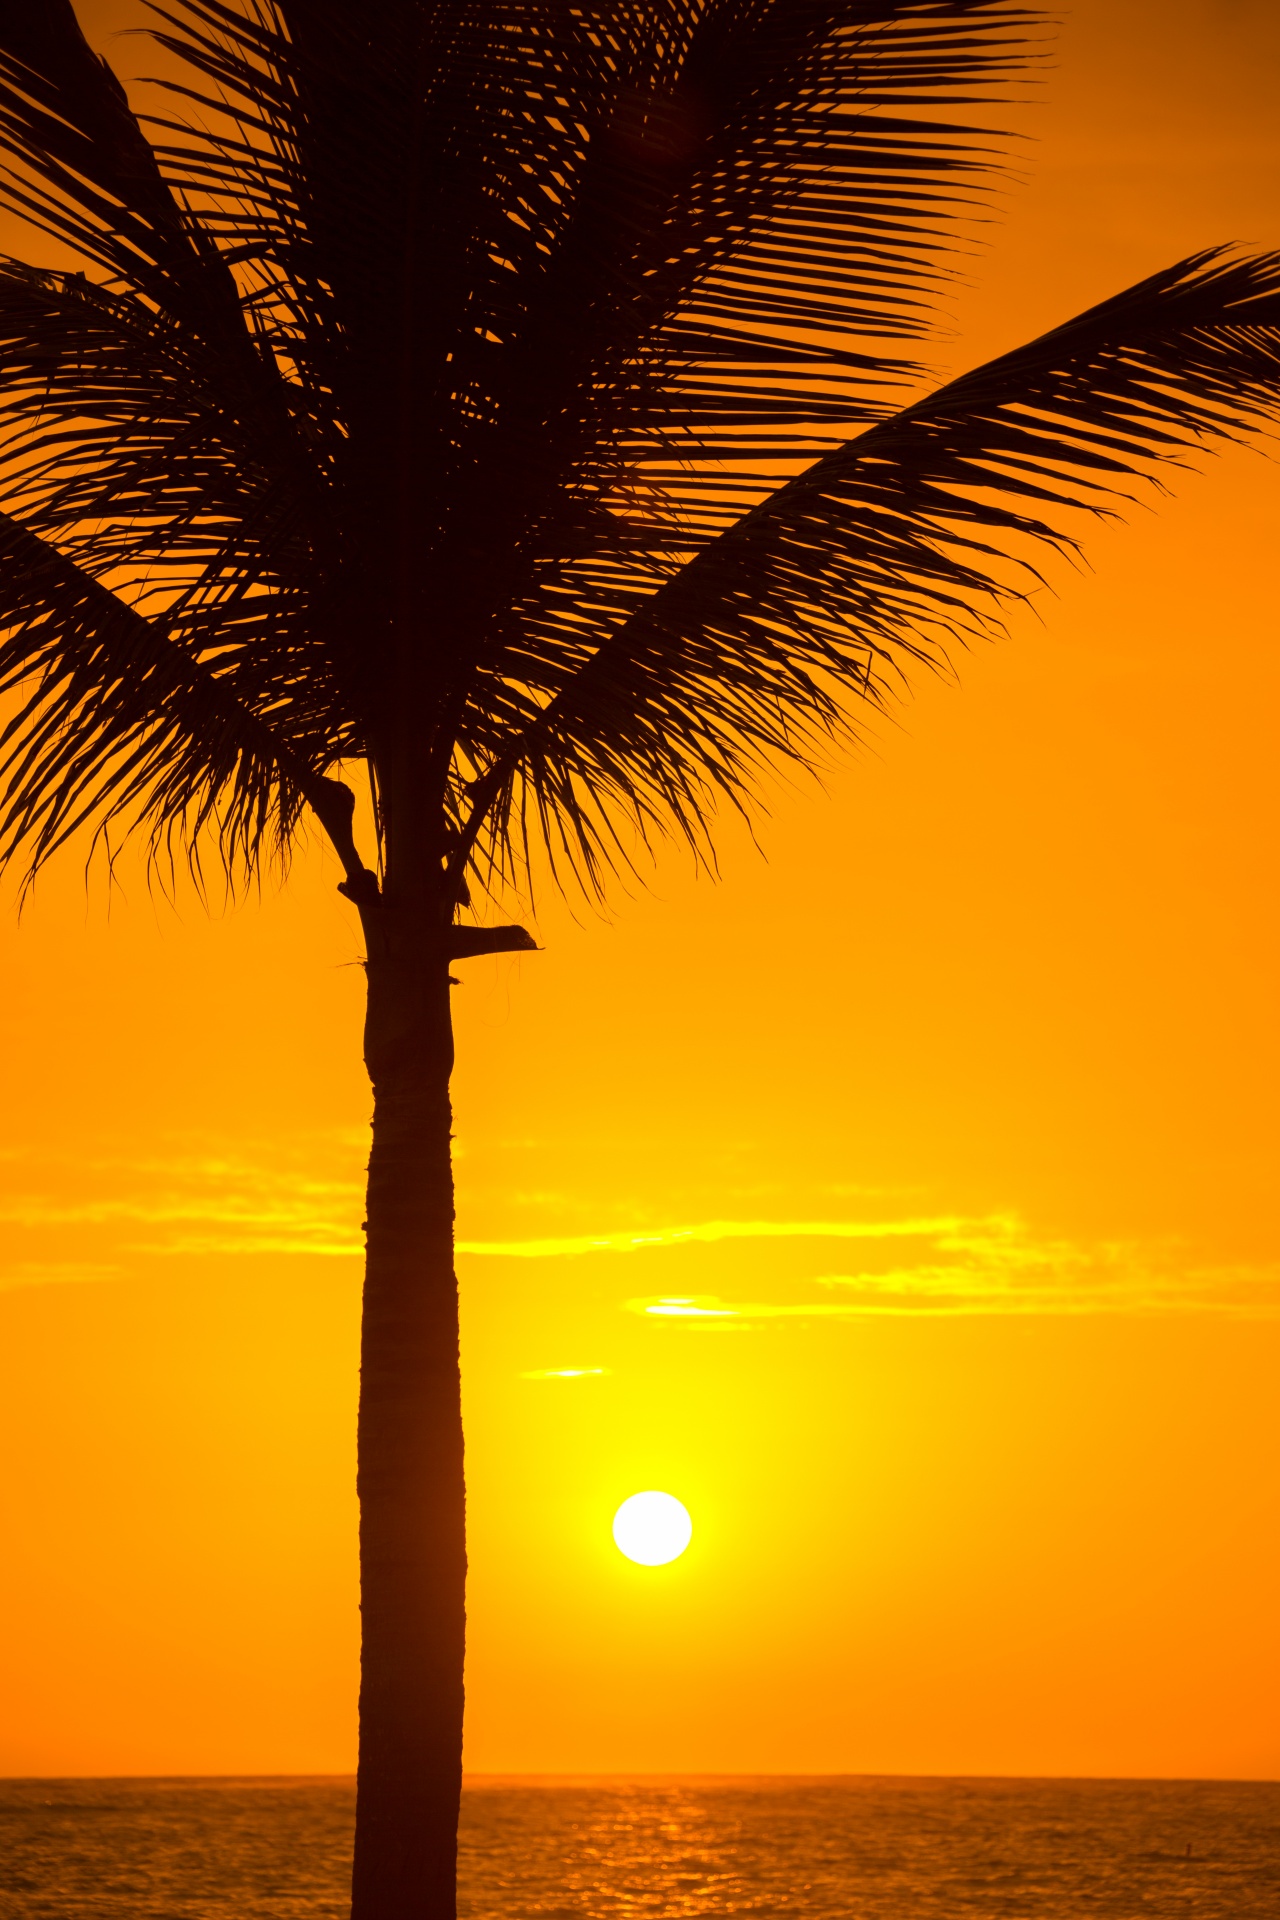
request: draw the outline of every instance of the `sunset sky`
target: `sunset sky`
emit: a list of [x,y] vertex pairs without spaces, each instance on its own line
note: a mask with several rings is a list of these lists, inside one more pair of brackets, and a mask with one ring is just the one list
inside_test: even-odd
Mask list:
[[[819,787],[776,789],[759,842],[726,828],[719,886],[670,849],[647,890],[617,891],[611,918],[540,893],[537,955],[466,962],[457,995],[458,1202],[472,1551],[467,1763],[473,1772],[721,1771],[1280,1776],[1280,1230],[1276,1222],[1280,449],[1221,452],[1088,537],[1089,569],[1063,567],[1004,643],[960,660],[957,684],[928,683]],[[362,1170],[368,1142],[357,924],[317,846],[278,889],[207,914],[188,885],[168,904],[126,855],[113,893],[80,848],[46,871],[19,921],[11,877],[0,922],[5,1099],[0,1120],[0,1773],[29,1774],[344,1772],[354,1769],[358,1631],[353,1480]],[[1035,104],[993,116],[1031,136],[937,352],[940,374],[991,356],[1204,244],[1280,245],[1280,12],[1271,0],[1089,0],[1072,7]],[[650,1486],[676,1494],[693,1514],[693,1545],[669,1568],[631,1566],[609,1538],[618,1502]],[[100,42],[141,13],[124,1],[81,9]],[[146,46],[118,41],[112,57],[126,76],[148,70]],[[50,258],[10,226],[0,245]]]

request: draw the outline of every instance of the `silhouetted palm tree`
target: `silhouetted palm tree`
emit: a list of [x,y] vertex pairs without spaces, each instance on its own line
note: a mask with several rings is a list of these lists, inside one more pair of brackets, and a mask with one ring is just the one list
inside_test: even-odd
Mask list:
[[[374,1088],[359,1437],[364,1641],[354,1911],[359,1920],[452,1915],[462,1720],[464,1513],[450,1148],[450,961],[533,944],[520,928],[459,924],[471,888],[493,900],[535,851],[591,889],[670,829],[705,854],[716,807],[744,808],[769,762],[810,763],[910,667],[997,625],[1001,608],[1033,582],[1032,550],[1067,545],[1056,511],[1093,505],[1203,436],[1238,431],[1280,394],[1280,260],[1207,254],[1179,263],[1027,346],[903,407],[951,240],[998,155],[991,137],[952,122],[1036,59],[1037,16],[1002,0],[172,0],[155,31],[189,76],[160,118],[139,123],[116,77],[82,39],[70,0],[0,0],[0,122],[7,206],[66,247],[67,272],[0,263],[1,686],[9,692],[0,830],[36,866],[87,823],[108,835],[141,824],[159,852],[196,857],[206,841],[241,873],[284,855],[309,810],[337,848],[368,947],[366,1057]],[[346,768],[368,776],[376,845],[357,851]]]

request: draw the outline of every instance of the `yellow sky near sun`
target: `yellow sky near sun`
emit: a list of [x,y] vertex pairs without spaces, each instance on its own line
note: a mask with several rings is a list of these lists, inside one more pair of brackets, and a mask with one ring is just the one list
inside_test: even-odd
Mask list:
[[[541,900],[539,956],[470,962],[458,998],[459,1211],[472,1527],[468,1764],[478,1770],[698,1769],[1277,1774],[1280,1260],[1275,1223],[1277,552],[1280,468],[1243,450],[1089,538],[1090,571],[1065,570],[1007,643],[964,660],[959,690],[931,683],[821,792],[781,791],[761,834],[768,861],[729,831],[720,886],[694,880],[678,852],[606,922]],[[21,1773],[342,1770],[353,1764],[356,1630],[352,1468],[361,1168],[366,1143],[357,934],[330,862],[301,858],[288,890],[225,912],[154,902],[128,862],[115,900],[70,856],[0,928],[6,1101],[0,1124],[0,1770]],[[1278,244],[1280,18],[1258,0],[1093,0],[1072,10],[1043,103],[1022,119],[1037,141],[940,355],[948,368],[998,351],[1182,254],[1219,239]],[[631,1567],[608,1537],[616,1503],[648,1485],[674,1492],[694,1515],[693,1546],[670,1568]]]

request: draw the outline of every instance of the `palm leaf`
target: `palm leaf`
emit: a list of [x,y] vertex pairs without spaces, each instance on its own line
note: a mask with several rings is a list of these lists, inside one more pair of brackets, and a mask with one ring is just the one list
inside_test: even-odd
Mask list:
[[693,0],[570,9],[547,1],[168,0],[156,32],[191,74],[159,120],[143,123],[80,34],[68,0],[0,11],[0,125],[9,205],[74,248],[89,274],[0,265],[0,458],[13,552],[0,568],[3,685],[23,691],[8,730],[6,833],[44,855],[83,819],[143,815],[157,835],[218,825],[229,858],[251,864],[292,832],[303,797],[335,817],[349,871],[360,872],[329,773],[344,759],[369,763],[382,832],[397,810],[440,817],[449,909],[468,866],[507,880],[541,837],[591,885],[666,824],[703,846],[715,804],[746,805],[768,762],[811,759],[913,668],[999,623],[1000,608],[1038,578],[1034,549],[1069,545],[1066,516],[1275,405],[1277,264],[1198,256],[907,408],[899,402],[964,218],[998,159],[999,140],[962,120],[1034,62],[1037,15],[1006,0]]
[[[333,0],[179,0],[159,14],[159,38],[188,62],[199,122],[139,123],[112,71],[86,46],[68,0],[0,11],[0,141],[11,159],[2,196],[105,279],[0,269],[1,450],[12,518],[157,628],[313,773],[360,754],[383,770],[416,762],[443,798],[483,745],[456,739],[459,717],[488,684],[499,731],[543,699],[491,667],[509,630],[540,646],[535,602],[560,605],[558,677],[590,641],[593,606],[615,626],[681,561],[792,467],[884,411],[886,384],[906,374],[884,341],[917,337],[939,279],[942,229],[968,206],[993,147],[949,118],[1020,70],[1035,16],[1005,0],[910,0],[905,4],[778,0],[611,9],[379,0],[359,11]],[[27,603],[25,575],[6,606],[8,679],[44,677],[11,732],[10,831],[29,830],[41,858],[85,812],[131,806],[151,781],[153,826],[230,812],[241,854],[256,859],[268,812],[256,775],[240,785],[217,755],[188,754],[165,701],[145,720],[140,677],[125,705],[92,693],[97,628]],[[98,741],[93,753],[50,759],[58,732]],[[295,805],[282,791],[270,817],[287,835]]]
[[159,622],[147,620],[74,562],[4,514],[0,516],[0,598],[9,631],[0,645],[0,695],[19,693],[19,702],[0,732],[0,861],[25,844],[34,870],[90,819],[104,829],[115,820],[152,822],[162,832],[180,825],[189,846],[215,822],[227,867],[256,864],[265,843],[287,848],[303,804],[311,805],[343,855],[349,878],[358,876],[344,789],[324,777],[323,756],[282,738],[262,716],[243,705],[228,677],[198,659]]
[[1072,548],[1063,515],[1080,507],[1099,513],[1139,475],[1158,476],[1194,445],[1241,432],[1280,404],[1280,255],[1240,260],[1212,251],[1180,263],[900,411],[814,463],[705,548],[594,647],[563,660],[544,614],[545,644],[497,665],[523,689],[536,684],[543,704],[503,738],[486,687],[476,695],[471,750],[478,774],[469,793],[465,846],[483,837],[489,869],[505,875],[526,851],[530,821],[558,822],[561,849],[593,885],[601,881],[619,841],[609,814],[621,810],[644,837],[670,820],[701,845],[717,797],[742,805],[769,760],[811,761],[826,738],[851,730],[859,703],[881,704],[912,665],[945,663],[948,647],[1000,630],[1001,610],[1040,579],[1034,550]]
[[939,114],[993,88],[1024,61],[1032,14],[986,0],[835,6],[817,1],[582,10],[551,5],[423,6],[395,0],[367,9],[291,0],[246,16],[218,0],[193,0],[171,13],[166,44],[208,76],[207,113],[232,103],[238,131],[214,160],[188,143],[163,150],[166,171],[193,200],[234,167],[246,181],[238,208],[223,200],[220,236],[296,321],[298,364],[323,369],[352,431],[337,473],[348,526],[363,516],[366,549],[413,551],[381,572],[396,587],[383,618],[429,625],[428,609],[445,607],[456,640],[495,619],[538,569],[580,552],[600,502],[641,489],[670,503],[656,542],[663,551],[712,534],[770,486],[779,462],[801,463],[884,409],[884,385],[904,372],[883,336],[918,337],[940,277],[939,244],[951,215],[968,208],[993,144]]

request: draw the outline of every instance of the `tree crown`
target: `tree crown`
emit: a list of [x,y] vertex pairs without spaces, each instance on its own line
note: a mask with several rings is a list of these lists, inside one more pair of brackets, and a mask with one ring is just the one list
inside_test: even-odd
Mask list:
[[362,885],[342,765],[368,767],[386,886],[422,890],[447,920],[476,881],[495,888],[523,871],[535,843],[592,889],[641,841],[672,827],[703,851],[717,805],[746,806],[770,761],[810,761],[911,668],[998,624],[1001,606],[1034,576],[1030,545],[1065,546],[1059,510],[1093,505],[1203,435],[1236,432],[1274,404],[1280,384],[1280,260],[1205,254],[1176,265],[1028,346],[903,407],[962,220],[999,162],[999,142],[973,116],[1038,57],[1042,16],[1008,0],[363,0],[175,0],[153,8],[155,40],[180,67],[158,116],[142,118],[80,32],[70,0],[0,8],[2,199],[76,257],[64,273],[0,262],[0,689],[7,690],[0,842],[38,864],[86,822],[143,824],[159,846],[215,839],[233,871],[285,849],[309,805]]

